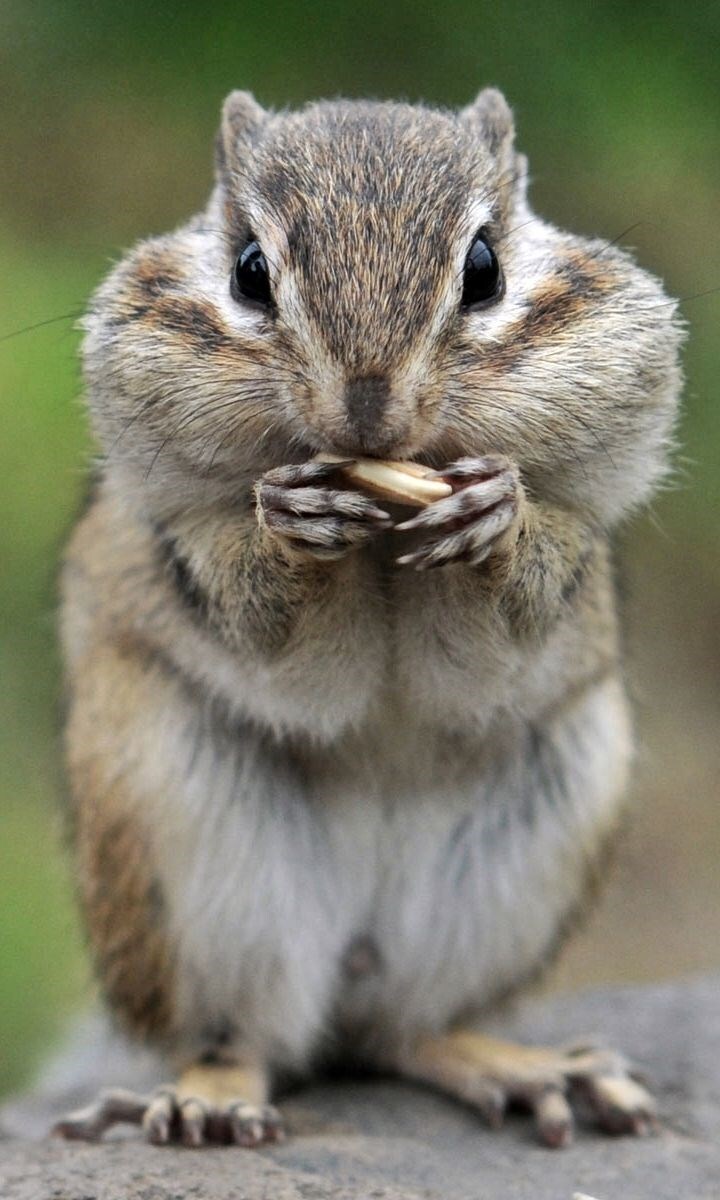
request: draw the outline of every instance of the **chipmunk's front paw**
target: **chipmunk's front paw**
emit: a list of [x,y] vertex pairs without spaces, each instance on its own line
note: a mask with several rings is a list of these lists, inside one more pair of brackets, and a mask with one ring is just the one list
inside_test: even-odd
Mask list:
[[259,522],[274,536],[282,540],[297,553],[319,560],[337,559],[367,543],[377,532],[391,524],[391,517],[379,508],[373,500],[359,493],[328,486],[339,471],[336,463],[311,462],[303,464],[280,467],[267,472],[255,486]]
[[479,458],[463,458],[436,474],[454,487],[453,495],[430,504],[415,517],[396,526],[399,531],[413,531],[423,539],[418,547],[398,558],[398,563],[420,570],[461,562],[477,567],[502,545],[508,544],[517,528],[524,495],[517,466],[504,456],[492,454]]

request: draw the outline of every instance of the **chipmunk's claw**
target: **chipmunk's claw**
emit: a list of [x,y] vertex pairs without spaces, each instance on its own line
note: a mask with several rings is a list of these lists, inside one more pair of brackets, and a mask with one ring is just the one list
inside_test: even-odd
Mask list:
[[394,527],[401,532],[409,532],[422,539],[417,547],[397,559],[398,565],[409,565],[420,571],[462,561],[474,567],[481,565],[494,550],[516,521],[522,490],[517,467],[502,455],[488,455],[481,458],[462,459],[436,474],[454,487],[453,495],[430,504],[419,513]]

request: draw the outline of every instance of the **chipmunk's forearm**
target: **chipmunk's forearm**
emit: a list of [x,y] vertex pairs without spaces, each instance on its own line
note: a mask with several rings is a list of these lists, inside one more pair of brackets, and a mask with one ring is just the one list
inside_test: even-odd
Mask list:
[[[484,525],[496,521],[497,508],[480,506],[475,526],[467,525],[470,552],[476,544],[482,557],[478,563],[458,561],[433,570],[410,571],[405,578],[408,622],[403,639],[408,687],[412,687],[416,704],[431,720],[444,719],[454,727],[485,727],[495,714],[509,709],[536,716],[564,699],[569,691],[615,668],[617,660],[617,634],[607,545],[601,532],[593,529],[578,515],[529,498],[521,484],[516,489],[509,519],[506,511],[504,527],[489,546]],[[417,588],[422,589],[424,604],[414,603]]]
[[586,578],[607,556],[607,545],[601,531],[569,511],[521,496],[516,530],[480,570],[484,577],[484,584],[506,622],[511,636],[520,640],[545,637],[564,614],[570,612]]

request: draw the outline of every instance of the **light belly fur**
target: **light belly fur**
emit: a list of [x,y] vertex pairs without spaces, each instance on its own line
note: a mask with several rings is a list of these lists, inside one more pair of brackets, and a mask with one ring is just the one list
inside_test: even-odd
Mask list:
[[[539,966],[582,894],[599,849],[616,824],[630,756],[631,739],[622,687],[608,678],[538,733],[518,724],[501,754],[468,756],[461,771],[443,771],[432,731],[407,728],[388,755],[379,721],[375,750],[367,732],[339,749],[294,754],[247,730],[236,736],[210,734],[197,740],[191,756],[178,744],[174,758],[180,787],[163,789],[174,812],[154,823],[153,840],[172,933],[179,955],[180,1005],[185,1043],[201,1049],[215,1028],[232,1027],[234,1038],[281,1066],[296,1068],[344,1038],[382,1060],[386,1048],[423,1031],[443,1028],[460,1014],[478,1012]],[[364,970],[347,971],[347,952],[358,939],[373,950]]]

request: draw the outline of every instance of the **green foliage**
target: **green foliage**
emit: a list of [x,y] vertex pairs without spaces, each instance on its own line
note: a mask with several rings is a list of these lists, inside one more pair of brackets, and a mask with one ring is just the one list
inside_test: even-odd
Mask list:
[[[520,144],[530,154],[536,207],[554,221],[613,239],[632,226],[626,238],[647,266],[666,277],[671,292],[686,297],[720,286],[717,73],[718,6],[643,0],[635,4],[512,0],[504,5],[461,0],[422,5],[406,0],[317,0],[305,5],[279,0],[162,5],[8,0],[0,14],[0,58],[6,115],[0,126],[0,254],[3,267],[0,324],[0,397],[3,433],[0,484],[0,596],[3,612],[0,754],[6,766],[0,812],[0,1089],[15,1083],[81,990],[84,974],[66,875],[61,866],[51,816],[59,793],[54,710],[57,689],[53,575],[62,541],[81,494],[90,445],[82,412],[74,319],[111,259],[138,236],[166,228],[202,204],[209,184],[212,140],[221,98],[233,86],[251,87],[263,102],[277,106],[332,94],[399,96],[447,104],[465,103],[486,82],[501,85],[517,112]],[[689,299],[688,412],[682,437],[691,466],[658,508],[673,536],[694,540],[717,574],[720,420],[714,394],[720,367],[717,337],[718,297]],[[11,338],[20,327],[49,320],[54,322]]]

